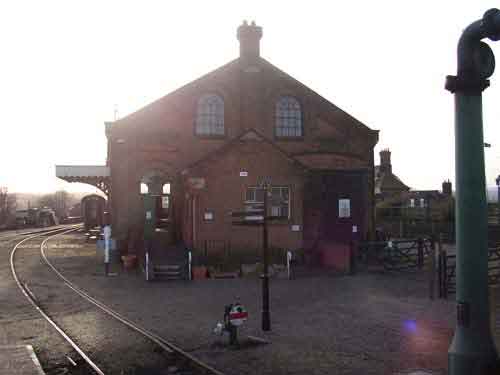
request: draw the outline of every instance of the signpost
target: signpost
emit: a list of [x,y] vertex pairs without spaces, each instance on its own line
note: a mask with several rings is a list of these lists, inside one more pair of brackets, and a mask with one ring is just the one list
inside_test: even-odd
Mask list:
[[269,272],[268,274],[269,262],[268,235],[268,224],[269,220],[278,220],[283,219],[286,217],[276,216],[268,216],[268,198],[270,186],[269,182],[264,180],[260,185],[260,189],[264,191],[263,198],[263,202],[253,203],[247,206],[245,210],[230,213],[232,217],[237,219],[232,222],[233,225],[252,226],[262,226],[263,261],[262,290],[262,331],[271,331],[270,324],[269,291]]

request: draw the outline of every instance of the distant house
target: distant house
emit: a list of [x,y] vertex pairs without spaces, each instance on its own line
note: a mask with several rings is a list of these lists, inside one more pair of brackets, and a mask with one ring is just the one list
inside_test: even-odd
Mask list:
[[377,201],[396,196],[404,192],[407,192],[411,189],[398,178],[392,171],[391,158],[391,153],[389,149],[385,149],[380,152],[380,165],[375,167],[375,194]]

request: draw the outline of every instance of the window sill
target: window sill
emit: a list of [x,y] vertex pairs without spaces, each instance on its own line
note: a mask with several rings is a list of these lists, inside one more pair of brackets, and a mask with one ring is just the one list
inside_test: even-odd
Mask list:
[[226,138],[226,135],[216,135],[200,134],[196,134],[195,132],[195,135],[196,137],[201,139],[216,140],[221,140]]
[[282,141],[286,142],[295,141],[304,141],[304,136],[276,136],[275,134],[275,138],[274,136],[275,141]]

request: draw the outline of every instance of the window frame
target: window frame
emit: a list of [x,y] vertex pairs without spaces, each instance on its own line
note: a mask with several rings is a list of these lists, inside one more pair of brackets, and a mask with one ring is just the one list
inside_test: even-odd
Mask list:
[[[200,95],[196,101],[194,112],[194,120],[193,133],[196,137],[201,138],[207,138],[218,139],[226,137],[226,123],[225,118],[226,108],[224,96],[216,92],[211,92]],[[215,97],[221,100],[222,106],[222,133],[216,133],[212,132],[213,129],[210,127],[211,132],[207,133],[200,133],[198,120],[200,115],[200,111],[201,105],[202,100],[207,100],[213,97]],[[217,116],[216,112],[213,116]],[[214,125],[209,125],[211,127]]]
[[[274,121],[273,127],[274,129],[274,135],[275,139],[287,141],[299,140],[299,141],[304,139],[305,130],[304,121],[304,113],[303,106],[301,102],[296,96],[286,94],[278,96],[274,103],[273,117]],[[278,106],[281,101],[287,99],[291,99],[295,101],[299,108],[300,118],[300,135],[282,135],[278,134],[278,129],[288,128],[286,127],[278,127],[278,122],[279,118],[283,118],[285,116],[278,116]],[[285,118],[291,118],[289,115]]]

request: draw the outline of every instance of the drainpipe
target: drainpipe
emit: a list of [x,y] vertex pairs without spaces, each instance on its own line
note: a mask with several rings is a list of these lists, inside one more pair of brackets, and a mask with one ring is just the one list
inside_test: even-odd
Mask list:
[[482,375],[498,373],[498,355],[492,337],[489,321],[487,215],[482,114],[482,93],[489,85],[489,78],[493,73],[495,64],[493,53],[488,45],[480,40],[486,38],[496,41],[500,39],[500,10],[492,9],[484,14],[483,18],[473,23],[466,28],[459,41],[457,52],[457,76],[447,76],[445,88],[455,95],[455,139],[456,183],[456,241],[457,245],[456,266],[456,305],[457,319],[455,333],[448,354],[449,374],[454,375],[478,374]]

